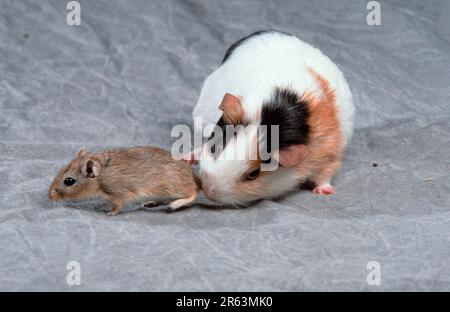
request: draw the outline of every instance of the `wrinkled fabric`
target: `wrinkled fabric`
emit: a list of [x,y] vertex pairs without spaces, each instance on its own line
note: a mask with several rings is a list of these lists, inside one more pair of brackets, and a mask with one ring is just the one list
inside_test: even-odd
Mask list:
[[[161,1],[81,1],[81,26],[66,25],[66,1],[1,0],[0,8],[0,290],[5,291],[138,291],[284,291],[319,290],[368,291],[391,290],[450,290],[450,180],[449,176],[450,152],[450,3],[446,1],[381,1],[381,26],[369,26],[366,21],[367,1]],[[256,30],[272,28],[290,32],[317,47],[335,61],[344,73],[353,92],[356,109],[355,133],[344,158],[342,170],[334,179],[337,195],[319,196],[302,189],[276,201],[263,201],[249,208],[233,209],[210,207],[203,196],[193,207],[169,214],[163,208],[129,209],[114,217],[106,217],[96,203],[79,204],[75,208],[55,206],[47,199],[48,188],[58,169],[72,159],[79,147],[94,151],[112,147],[152,145],[170,148],[173,141],[171,130],[176,123],[192,125],[191,114],[204,80],[219,64],[228,46],[238,39]],[[80,263],[81,286],[67,284],[68,264],[71,260]],[[368,285],[373,269],[371,260],[380,264],[380,286]]]

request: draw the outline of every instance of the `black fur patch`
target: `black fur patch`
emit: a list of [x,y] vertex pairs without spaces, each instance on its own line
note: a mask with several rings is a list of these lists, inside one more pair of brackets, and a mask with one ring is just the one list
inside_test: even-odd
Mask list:
[[236,49],[246,41],[251,38],[257,36],[268,33],[270,33],[274,32],[287,35],[292,36],[291,34],[284,32],[276,30],[261,30],[253,33],[240,39],[231,45],[227,50],[221,63],[222,64],[227,61],[227,60]]
[[[225,148],[226,142],[226,125],[227,125],[224,120],[223,116],[223,114],[217,123],[216,126],[222,129],[223,137],[222,141],[223,147],[224,148]],[[214,154],[216,153],[216,144],[219,144],[220,142],[219,140],[215,140],[215,133],[213,132],[211,136],[208,139],[209,142],[213,143],[211,146],[211,153]],[[212,142],[216,142],[215,144]]]
[[[275,125],[279,125],[279,148],[282,149],[294,144],[308,144],[309,140],[310,132],[309,120],[310,114],[308,103],[302,99],[296,92],[288,89],[276,88],[273,93],[272,97],[267,101],[263,103],[261,114],[261,125],[267,125],[267,131],[265,135],[267,152],[271,153],[271,130],[270,126]],[[223,136],[222,140],[214,137],[214,132],[208,140],[210,143],[217,142],[211,145],[211,152],[217,156],[222,151],[216,151],[216,145],[222,143],[222,149],[224,149],[227,143],[227,135],[226,124],[222,116],[216,124],[222,129]],[[248,126],[248,123],[244,123],[243,126]],[[270,162],[270,159],[263,161]]]
[[270,100],[266,101],[263,105],[261,115],[261,125],[267,125],[267,145],[269,149],[271,145],[271,140],[270,125],[279,125],[279,148],[282,149],[294,144],[307,144],[309,140],[310,130],[309,121],[310,113],[307,101],[301,100],[301,97],[295,92],[288,89],[276,88]]
[[[227,144],[227,140],[231,139],[231,133],[229,138],[227,132],[227,126],[234,126],[236,127],[238,125],[227,124],[224,119],[222,115],[218,122],[217,121],[216,126],[220,128],[222,130],[222,134],[223,136],[221,141],[220,138],[216,139],[215,137],[215,133],[213,132],[209,138],[206,140],[211,143],[211,153],[215,155],[216,151],[217,145],[221,145],[221,150],[225,149],[225,148]],[[244,123],[239,125],[245,126],[244,127],[248,125],[248,124],[249,123],[245,122]],[[217,156],[219,155],[221,151],[219,151],[216,155]],[[238,135],[236,134],[238,133],[234,132],[234,136]]]

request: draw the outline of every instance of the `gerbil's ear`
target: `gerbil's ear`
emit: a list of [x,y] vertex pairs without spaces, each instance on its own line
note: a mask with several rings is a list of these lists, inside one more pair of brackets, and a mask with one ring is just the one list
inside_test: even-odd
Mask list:
[[87,159],[89,160],[85,161],[82,167],[82,172],[85,177],[90,178],[94,178],[98,176],[101,168],[100,167],[100,163],[97,161],[91,159]]
[[244,117],[244,112],[242,107],[240,98],[236,96],[226,93],[223,98],[222,102],[218,108],[223,111],[223,116],[226,123],[235,125],[243,123]]
[[274,158],[278,161],[281,166],[289,168],[297,166],[302,161],[308,156],[309,150],[307,146],[303,144],[294,144],[275,153]]
[[84,157],[87,153],[85,148],[83,147],[81,147],[79,151],[77,153],[76,158],[80,158]]

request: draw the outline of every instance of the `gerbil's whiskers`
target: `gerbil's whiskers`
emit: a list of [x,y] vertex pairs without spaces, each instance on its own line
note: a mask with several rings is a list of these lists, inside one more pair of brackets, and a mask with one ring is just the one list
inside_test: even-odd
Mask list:
[[64,202],[69,208],[73,208],[75,209],[77,208],[74,203],[69,200],[65,200]]

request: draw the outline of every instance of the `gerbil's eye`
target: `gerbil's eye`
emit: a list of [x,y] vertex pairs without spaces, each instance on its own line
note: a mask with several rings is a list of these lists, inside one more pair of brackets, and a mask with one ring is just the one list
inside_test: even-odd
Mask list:
[[65,177],[64,183],[65,185],[70,186],[71,186],[76,183],[76,180],[75,179],[71,177],[67,177],[66,179]]
[[246,176],[246,180],[249,181],[254,180],[258,177],[260,173],[260,169],[257,169],[252,171]]

